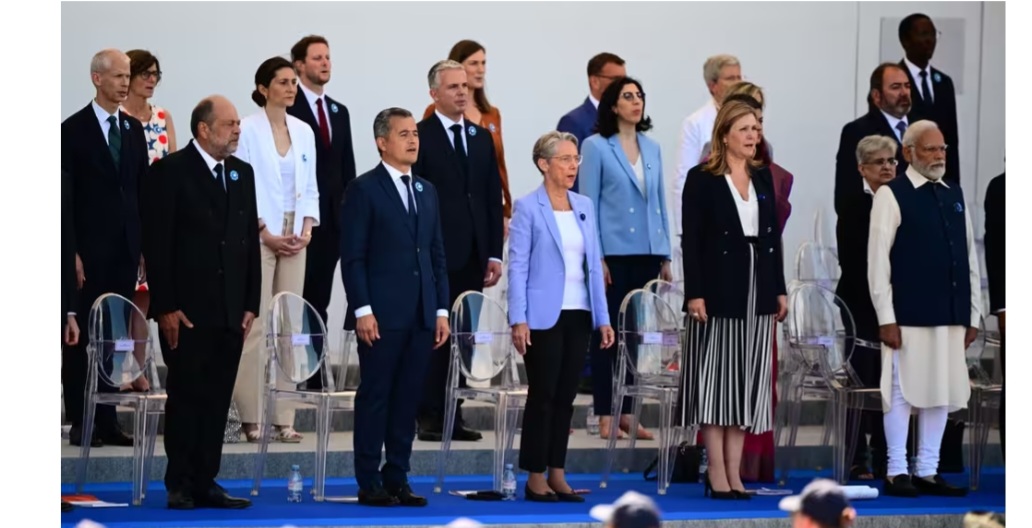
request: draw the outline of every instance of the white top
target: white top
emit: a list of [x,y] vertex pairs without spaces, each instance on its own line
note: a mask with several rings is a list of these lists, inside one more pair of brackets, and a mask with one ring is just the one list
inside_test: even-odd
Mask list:
[[633,171],[635,175],[641,191],[643,195],[647,198],[647,190],[645,180],[645,176],[643,163],[642,156],[639,151],[639,155],[637,160],[632,166]]
[[565,267],[565,283],[562,310],[590,310],[590,306],[587,287],[585,268],[586,249],[583,234],[578,224],[573,211],[554,211],[555,218],[558,226],[563,248],[563,252]]
[[730,175],[724,175],[735,202],[742,228],[745,237],[753,237],[758,236],[759,232],[758,217],[758,203],[756,191],[750,178],[749,185],[748,200],[743,200],[735,186]]
[[[295,169],[294,150],[292,145],[285,156],[279,156],[279,163],[282,186],[283,189],[292,190],[295,188]],[[284,192],[283,197],[284,213],[290,213],[295,211],[296,207],[296,199],[293,192]]]
[[704,146],[711,141],[713,127],[717,113],[716,103],[711,97],[703,106],[683,120],[680,136],[676,167],[675,191],[672,199],[671,206],[675,216],[674,224],[677,234],[681,235],[681,198],[687,173],[692,168],[699,164],[701,160],[706,154]]

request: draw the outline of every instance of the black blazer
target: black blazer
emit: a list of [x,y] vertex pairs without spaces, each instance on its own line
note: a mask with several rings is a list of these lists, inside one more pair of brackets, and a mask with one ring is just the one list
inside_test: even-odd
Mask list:
[[931,66],[928,81],[931,87],[933,97],[931,102],[924,98],[919,87],[920,80],[913,78],[908,67],[902,59],[899,64],[907,75],[911,84],[911,93],[913,104],[910,114],[912,123],[920,119],[926,119],[936,122],[948,147],[946,157],[946,172],[944,178],[947,182],[956,183],[960,181],[959,146],[959,136],[955,87],[951,77]]
[[[856,337],[873,342],[880,342],[879,325],[871,297],[868,279],[868,245],[870,229],[870,220],[873,203],[873,195],[863,192],[850,198],[843,206],[837,218],[836,233],[839,262],[841,273],[835,293],[845,302],[853,319]],[[856,178],[861,178],[858,172]]]
[[106,139],[91,103],[61,123],[61,168],[70,175],[74,192],[72,196],[73,224],[75,230],[73,253],[78,253],[86,268],[111,265],[112,259],[126,258],[134,270],[138,264],[140,253],[139,187],[149,168],[148,152],[142,125],[138,120],[120,110],[118,123],[121,136],[120,166],[116,168]]
[[988,281],[990,302],[990,311],[994,313],[1005,308],[1005,289],[1006,273],[1005,250],[1006,243],[1005,228],[1006,222],[1005,173],[992,179],[987,189],[984,205],[985,217],[985,234],[984,238],[986,267],[986,273]]
[[[847,201],[858,197],[864,193],[862,179],[857,167],[856,147],[863,138],[872,135],[881,135],[896,139],[897,143],[897,149],[896,156],[898,163],[896,172],[898,177],[904,174],[908,166],[903,156],[902,145],[896,137],[896,132],[890,126],[880,109],[873,108],[866,114],[844,126],[842,130],[836,160],[834,203],[836,214],[842,214],[842,207]],[[908,123],[914,122],[912,117],[908,116]]]
[[410,222],[399,192],[383,163],[354,180],[345,193],[341,238],[341,275],[348,302],[344,329],[355,329],[355,309],[370,305],[380,329],[399,330],[418,328],[434,329],[437,310],[449,310],[449,290],[447,269],[438,203],[439,193],[429,181],[417,176],[412,183],[418,218],[415,230]]
[[489,258],[502,260],[503,236],[503,218],[501,196],[501,182],[494,145],[489,131],[464,119],[463,139],[467,147],[468,171],[464,173],[450,139],[450,134],[435,113],[417,124],[420,140],[418,159],[411,171],[435,185],[440,202],[441,219],[448,270],[455,271],[462,269],[469,261],[475,242],[480,269],[485,269]]
[[[704,299],[708,316],[745,319],[748,300],[750,257],[750,246],[744,235],[734,198],[725,178],[705,171],[698,165],[688,172],[682,196],[682,240],[685,298],[685,312],[689,300],[700,298]],[[759,212],[759,240],[755,247],[757,255],[756,315],[778,313],[777,296],[786,294],[780,236],[776,212],[773,179],[769,168],[763,167],[752,171],[752,182],[757,195]]]
[[144,250],[147,266],[151,318],[181,309],[196,328],[214,328],[241,331],[241,323],[245,310],[259,316],[261,273],[256,198],[253,170],[250,165],[232,156],[223,161],[227,190],[223,190],[198,150],[198,146],[192,140],[190,145],[155,162],[145,183],[143,196]]
[[77,277],[75,267],[75,238],[73,214],[73,191],[71,175],[67,171],[61,170],[61,218],[62,226],[60,263],[61,285],[61,316],[63,325],[67,319],[67,314],[75,310],[77,294]]
[[356,177],[356,168],[350,124],[350,115],[346,106],[324,94],[325,104],[324,109],[330,124],[332,146],[325,145],[319,130],[318,120],[304,91],[300,89],[293,105],[287,109],[287,113],[302,120],[312,127],[316,140],[316,173],[320,199],[320,227],[333,225],[336,229],[341,216],[341,205],[346,187]]

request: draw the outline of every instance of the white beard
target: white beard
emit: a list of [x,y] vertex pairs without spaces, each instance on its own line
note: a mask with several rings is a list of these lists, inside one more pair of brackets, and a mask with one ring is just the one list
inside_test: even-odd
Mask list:
[[916,163],[912,163],[912,165],[919,174],[932,181],[939,181],[944,177],[946,169],[945,167],[945,163],[941,163],[933,166]]

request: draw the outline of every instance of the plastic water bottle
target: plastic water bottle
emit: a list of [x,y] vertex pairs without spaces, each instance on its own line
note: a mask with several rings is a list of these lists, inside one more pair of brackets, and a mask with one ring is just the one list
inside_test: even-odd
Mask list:
[[708,457],[705,448],[701,446],[700,451],[700,458],[699,479],[700,483],[705,483],[707,476],[706,474],[708,470]]
[[502,489],[503,499],[507,501],[514,501],[516,498],[516,492],[517,482],[513,467],[513,464],[510,463],[505,465],[502,482]]
[[594,414],[593,409],[589,407],[588,412],[586,423],[587,423],[587,431],[589,435],[599,435],[599,429],[600,431],[599,422],[599,417]]
[[298,503],[302,502],[303,483],[298,464],[292,465],[287,487],[288,491],[287,501],[290,502]]

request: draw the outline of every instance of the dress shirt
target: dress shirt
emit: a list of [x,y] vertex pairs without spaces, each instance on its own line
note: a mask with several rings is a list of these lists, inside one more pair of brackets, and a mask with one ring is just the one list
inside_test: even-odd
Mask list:
[[929,95],[923,93],[921,72],[925,70],[926,74],[927,82],[931,97],[933,101],[935,96],[934,91],[931,67],[930,62],[923,70],[904,57],[904,61],[913,79],[915,84],[912,88],[918,90],[923,100],[927,100]]
[[706,154],[704,147],[711,141],[713,128],[717,113],[716,101],[711,98],[703,106],[683,120],[676,167],[676,184],[671,206],[675,215],[674,226],[678,235],[681,235],[681,199],[687,174],[690,169],[700,164],[701,160]]
[[324,94],[317,94],[302,83],[299,82],[298,84],[305,95],[311,109],[313,116],[315,116],[317,127],[319,122],[319,109],[317,103],[318,100],[322,100],[322,104],[323,110],[326,116],[327,126],[330,133],[331,141],[333,131],[330,116],[331,110]]
[[113,116],[116,117],[116,123],[118,123],[118,110],[114,113],[109,113],[104,109],[93,99],[92,106],[94,111],[98,119],[105,142],[109,145],[108,136],[109,130],[111,125],[108,121],[109,117]]
[[733,196],[744,236],[749,237],[756,237],[759,233],[759,215],[757,194],[750,178],[749,182],[748,195],[748,200],[743,200],[730,175],[725,175],[726,181]]
[[597,110],[600,104],[600,101],[596,99],[589,92],[588,98]]
[[896,128],[899,122],[903,122],[909,129],[909,124],[907,116],[905,116],[901,119],[893,116],[887,113],[883,110],[880,110],[883,115],[886,119],[890,127],[893,131],[896,136],[898,141],[902,144],[903,138],[903,134]]
[[[214,180],[219,176],[215,172],[215,166],[220,163],[223,164],[223,172],[225,172],[224,162],[217,161],[209,154],[195,141],[191,141],[191,144],[198,150],[205,162],[209,168],[209,169]],[[224,173],[224,178],[227,177]]]
[[[412,188],[413,180],[410,173],[403,172],[397,169],[385,162],[380,162],[387,171],[391,178],[398,192],[402,203],[407,212],[408,208],[408,193],[412,191],[413,201],[413,206],[417,208],[418,215],[418,208],[416,204],[415,194]],[[355,310],[356,319],[373,314],[371,305],[366,305]],[[449,310],[437,310],[436,315],[439,317],[449,317]],[[408,189],[401,178],[406,175],[410,176],[409,180]]]

